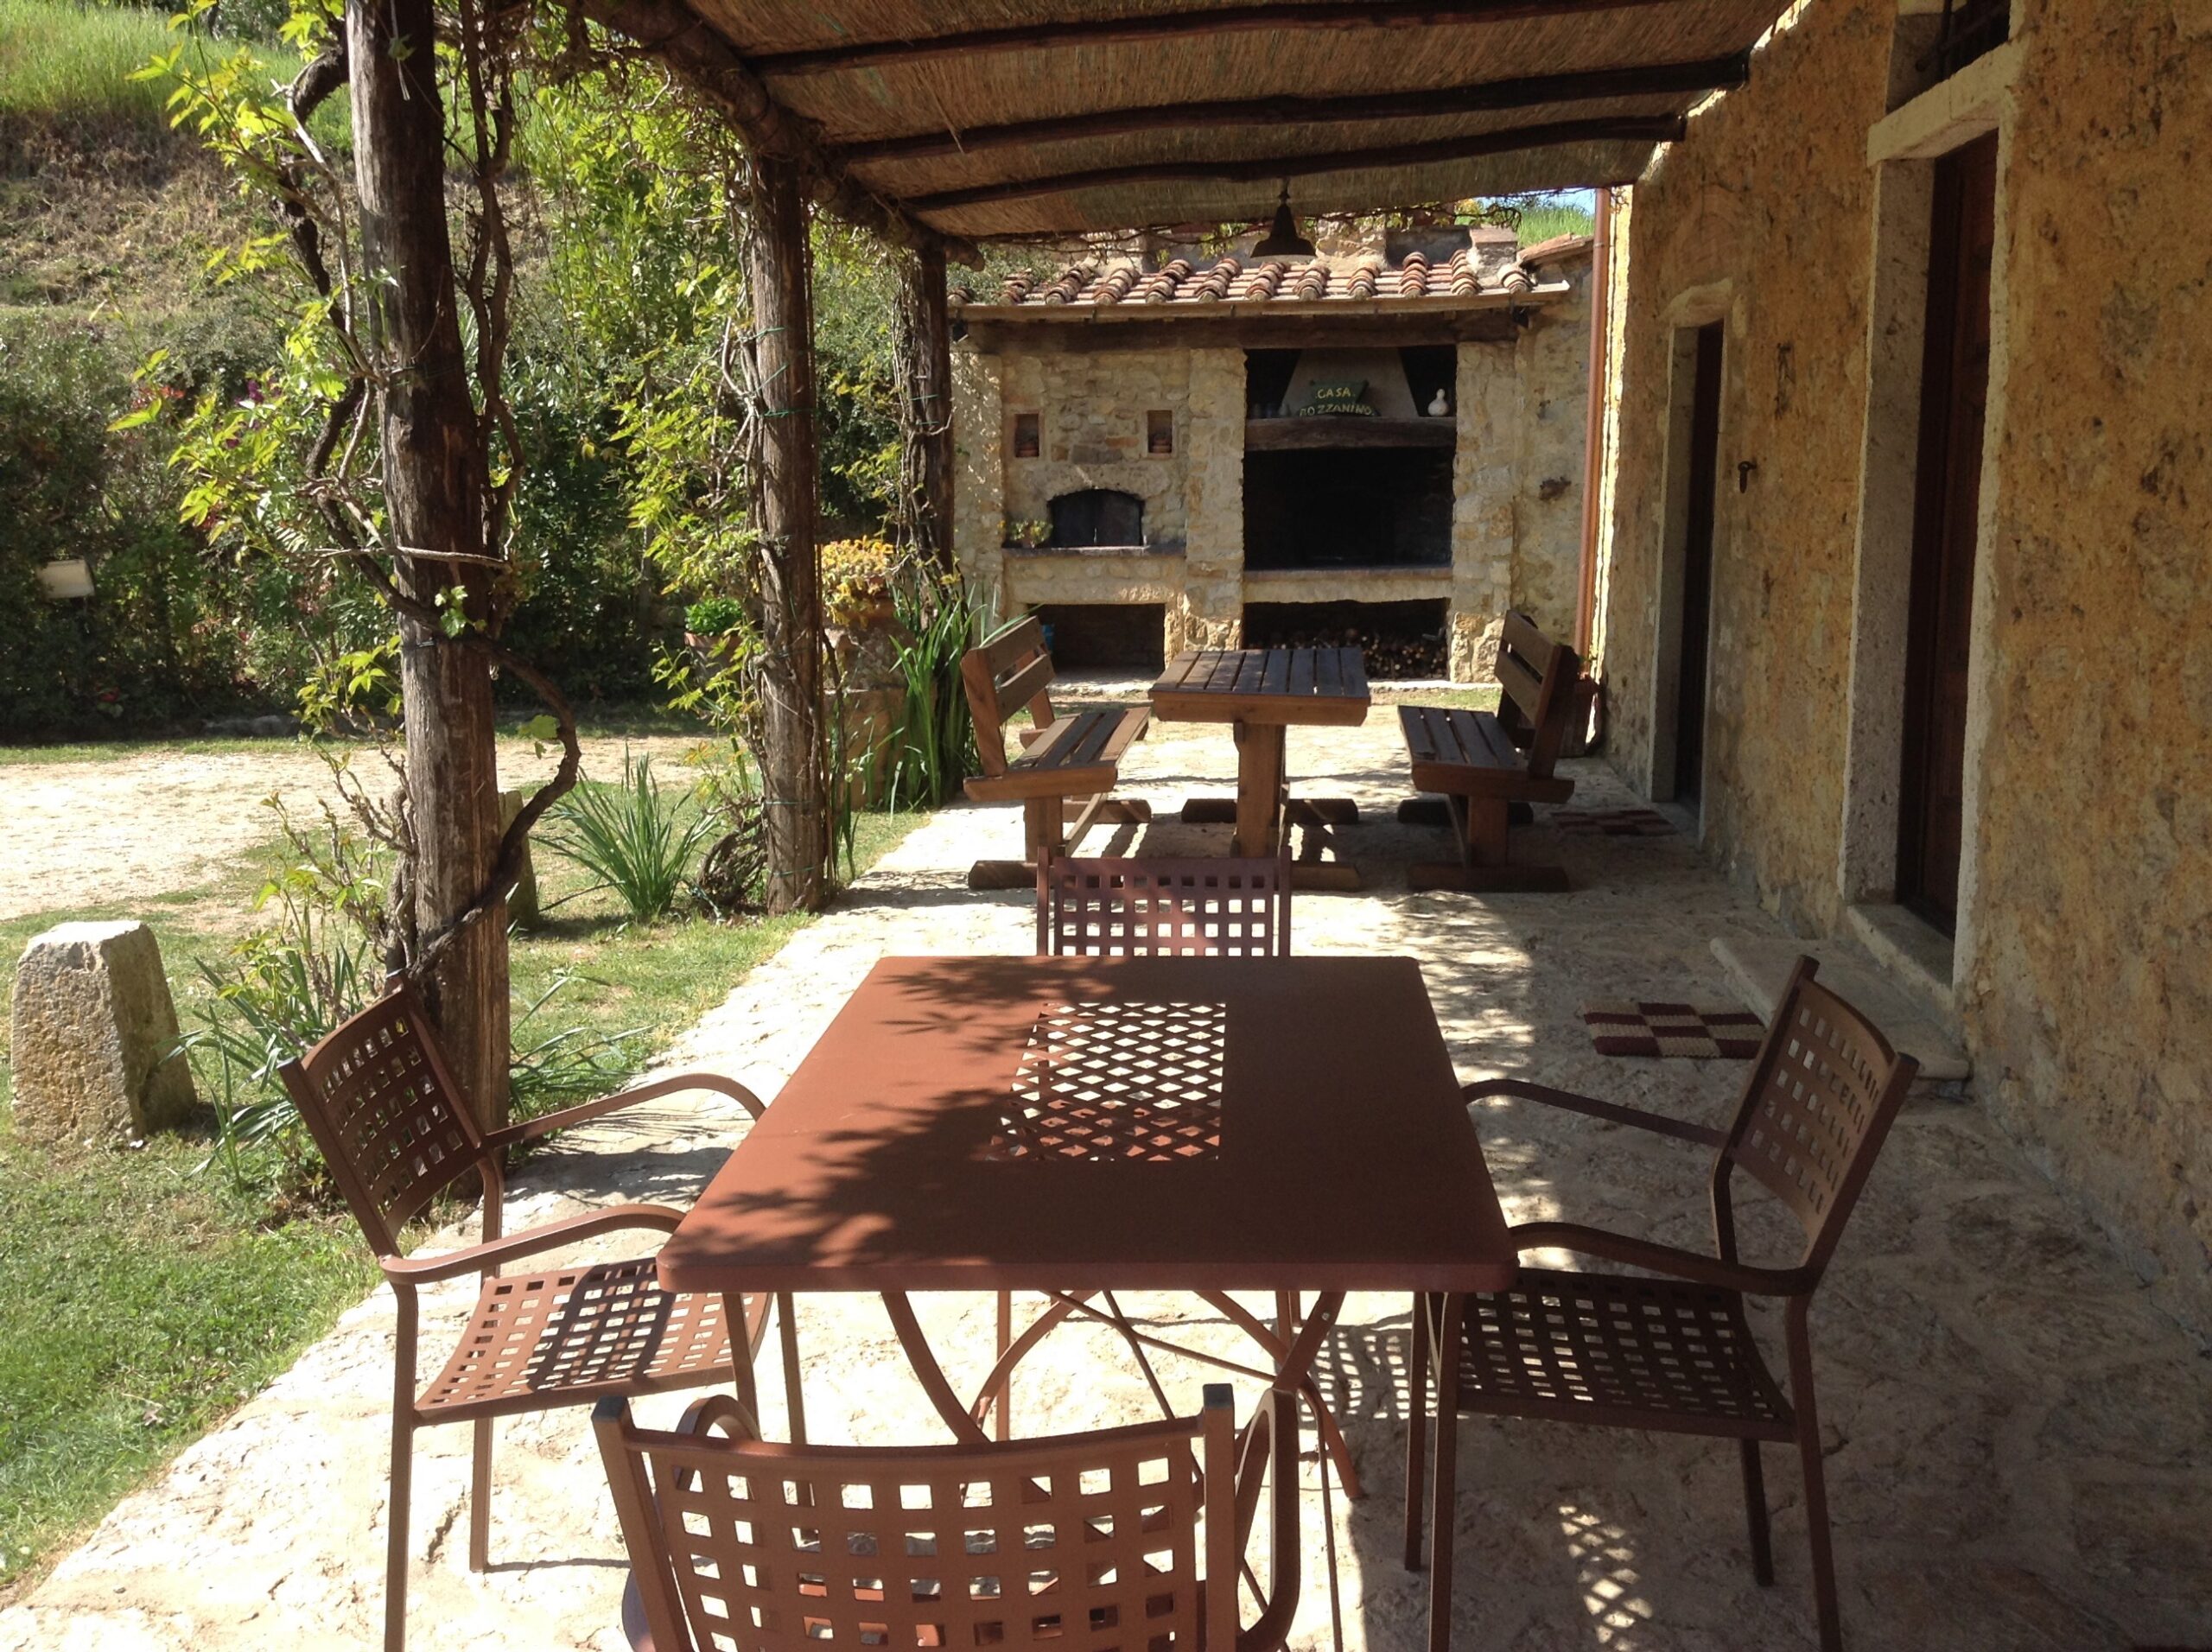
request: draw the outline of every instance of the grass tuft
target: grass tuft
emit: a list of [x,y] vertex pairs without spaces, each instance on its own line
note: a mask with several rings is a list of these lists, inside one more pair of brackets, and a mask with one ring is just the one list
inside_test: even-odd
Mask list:
[[157,54],[172,50],[175,41],[162,11],[61,3],[55,0],[0,0],[0,124],[51,128],[88,139],[126,130],[158,139],[168,134],[165,83],[130,79]]

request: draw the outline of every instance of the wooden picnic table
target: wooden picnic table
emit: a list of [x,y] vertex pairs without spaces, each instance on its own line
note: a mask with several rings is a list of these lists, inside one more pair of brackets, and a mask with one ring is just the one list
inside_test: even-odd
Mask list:
[[[1273,1353],[1274,1388],[1314,1397],[1311,1366],[1349,1290],[1453,1293],[1504,1289],[1516,1275],[1516,1254],[1417,964],[1408,958],[1324,956],[1243,960],[1160,956],[887,957],[877,963],[658,1254],[658,1278],[671,1291],[721,1293],[741,1322],[743,1293],[776,1291],[880,1293],[921,1386],[957,1438],[975,1442],[1029,1338],[1015,1343],[972,1401],[957,1394],[914,1318],[908,1292],[1021,1290],[1052,1298],[1040,1325],[1088,1311],[1090,1297],[1126,1289],[1200,1294]],[[1229,1292],[1272,1292],[1278,1305],[1274,1332]]]
[[1234,800],[1192,799],[1182,810],[1189,822],[1235,822],[1235,853],[1254,858],[1272,855],[1285,825],[1295,822],[1307,832],[1306,855],[1294,867],[1294,881],[1303,886],[1357,888],[1357,872],[1341,858],[1332,865],[1319,861],[1319,851],[1331,843],[1330,827],[1357,820],[1357,806],[1350,798],[1290,800],[1287,792],[1284,759],[1287,728],[1292,724],[1348,727],[1363,724],[1372,702],[1363,655],[1357,648],[1277,648],[1189,651],[1177,657],[1149,691],[1154,716],[1166,721],[1231,722],[1238,753],[1237,787]]

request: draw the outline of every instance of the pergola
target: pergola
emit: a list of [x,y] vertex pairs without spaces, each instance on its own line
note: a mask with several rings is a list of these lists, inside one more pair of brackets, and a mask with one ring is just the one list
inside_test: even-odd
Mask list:
[[[753,509],[768,595],[763,639],[784,674],[763,703],[772,910],[819,904],[828,796],[820,773],[816,443],[806,206],[810,200],[894,247],[912,346],[903,353],[920,546],[949,562],[952,461],[946,261],[974,262],[979,244],[1266,219],[1283,191],[1302,213],[1351,213],[1633,181],[1703,97],[1747,79],[1750,50],[1786,8],[1782,0],[573,0],[585,15],[659,60],[731,122],[752,158],[753,353],[760,401]],[[425,369],[387,403],[384,448],[396,531],[410,545],[467,544],[468,515],[456,463],[473,412],[451,395],[461,356],[448,270],[436,97],[395,45],[430,34],[429,0],[350,0],[357,169],[376,261],[406,276],[392,288],[388,327],[401,354]],[[416,800],[425,864],[417,891],[436,920],[480,898],[500,846],[485,675],[418,649],[410,686],[423,708]],[[485,924],[439,972],[437,1009],[481,1094],[504,1093],[505,975],[495,928]]]
[[1282,191],[1306,212],[1363,212],[1496,194],[1632,181],[1704,96],[1747,79],[1751,48],[1783,8],[1777,0],[1278,0],[1265,4],[1147,0],[1108,7],[1054,0],[582,0],[588,14],[656,56],[731,119],[755,159],[755,295],[764,381],[791,394],[771,401],[775,432],[759,483],[764,540],[789,550],[791,588],[811,601],[813,464],[804,196],[904,250],[902,305],[918,334],[903,389],[921,436],[919,535],[927,549],[949,557],[952,461],[945,262],[974,260],[977,245],[1266,219]]

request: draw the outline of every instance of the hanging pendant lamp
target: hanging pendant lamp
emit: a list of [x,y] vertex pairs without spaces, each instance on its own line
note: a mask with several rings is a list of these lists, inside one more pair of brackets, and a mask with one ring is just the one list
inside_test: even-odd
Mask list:
[[1299,234],[1296,221],[1290,206],[1287,178],[1283,183],[1278,206],[1268,233],[1255,248],[1253,256],[1256,258],[1313,258],[1316,252],[1315,245]]

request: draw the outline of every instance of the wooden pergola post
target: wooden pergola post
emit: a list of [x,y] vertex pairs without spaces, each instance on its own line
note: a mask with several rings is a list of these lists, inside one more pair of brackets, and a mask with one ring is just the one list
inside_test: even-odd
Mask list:
[[[458,585],[467,592],[468,612],[480,619],[489,600],[489,573],[484,556],[486,473],[462,340],[443,185],[445,137],[431,0],[347,0],[346,22],[356,171],[367,267],[363,283],[372,349],[391,372],[381,392],[384,486],[399,590],[423,606]],[[416,856],[411,896],[417,930],[428,937],[468,906],[492,874],[501,834],[492,676],[486,658],[403,615],[401,677],[408,778]],[[505,1121],[511,1032],[504,910],[497,905],[448,945],[423,988],[455,1076],[489,1125]]]
[[945,249],[942,241],[931,238],[918,249],[893,257],[898,279],[896,311],[902,432],[901,480],[904,508],[914,548],[947,575],[954,571],[952,397],[950,323],[947,305]]
[[753,156],[752,224],[747,251],[753,323],[751,349],[755,385],[755,524],[760,536],[763,634],[761,770],[767,864],[765,904],[769,913],[818,909],[827,894],[829,778],[822,724],[822,617],[817,537],[817,466],[809,230],[801,168],[787,157],[756,150]]

